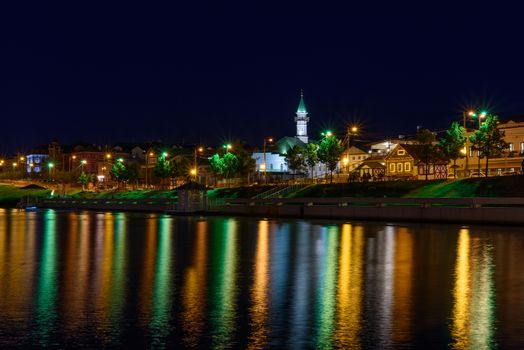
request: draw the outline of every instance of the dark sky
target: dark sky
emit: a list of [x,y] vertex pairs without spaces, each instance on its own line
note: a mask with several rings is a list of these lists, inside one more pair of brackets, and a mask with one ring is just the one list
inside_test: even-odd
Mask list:
[[315,136],[325,127],[340,127],[353,120],[363,123],[366,138],[414,132],[417,125],[433,128],[444,128],[468,106],[486,107],[501,116],[524,114],[524,13],[522,8],[483,7],[479,4],[456,7],[384,5],[370,1],[368,6],[342,5],[327,1],[302,2],[284,1],[215,1],[211,3],[193,0],[118,4],[108,1],[100,5],[86,1],[75,1],[53,6],[14,1],[20,8],[1,8],[0,106],[1,126],[0,151],[26,149],[56,137],[63,143],[81,140],[105,144],[120,141],[153,140],[218,143],[229,138],[239,138],[258,145],[266,135],[295,135],[294,116],[302,88],[310,115],[310,136]]

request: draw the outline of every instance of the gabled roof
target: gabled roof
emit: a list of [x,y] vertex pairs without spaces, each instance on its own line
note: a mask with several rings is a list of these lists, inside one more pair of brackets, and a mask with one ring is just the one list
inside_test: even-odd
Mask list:
[[[421,153],[424,146],[419,144],[404,144],[400,145],[399,143],[385,158],[386,160],[391,157],[396,155],[397,150],[400,148],[404,149],[410,157],[411,156],[414,160],[414,164],[424,163],[423,162],[423,161],[419,156]],[[444,157],[434,158],[433,164],[447,164],[448,161],[443,158]]]
[[373,169],[384,169],[385,167],[386,166],[377,161],[364,161],[356,168],[353,170],[359,170],[364,167],[367,167]]

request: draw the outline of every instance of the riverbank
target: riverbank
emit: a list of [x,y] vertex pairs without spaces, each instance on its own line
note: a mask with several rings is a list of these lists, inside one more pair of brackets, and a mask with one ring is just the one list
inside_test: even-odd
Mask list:
[[204,201],[188,206],[178,202],[178,191],[139,190],[115,192],[81,192],[71,193],[65,198],[50,198],[50,192],[45,190],[26,190],[0,187],[0,196],[4,203],[16,204],[16,201],[26,196],[33,196],[27,204],[37,203],[36,207],[63,209],[122,211],[142,211],[161,212],[186,215],[195,213],[204,214],[262,216],[307,218],[412,221],[422,222],[427,221],[470,223],[524,224],[524,176],[505,176],[492,178],[430,181],[318,184],[297,186],[289,195],[265,196],[265,194],[279,194],[284,186],[257,186],[208,190]]

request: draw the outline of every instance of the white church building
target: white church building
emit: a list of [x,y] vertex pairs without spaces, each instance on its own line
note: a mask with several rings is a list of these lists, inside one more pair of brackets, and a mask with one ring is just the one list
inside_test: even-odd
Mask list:
[[[264,152],[254,152],[251,157],[255,159],[257,172],[262,173],[266,172],[269,175],[281,175],[288,174],[289,171],[285,156],[288,150],[296,145],[305,146],[309,141],[307,126],[310,118],[309,118],[302,91],[301,93],[300,100],[294,120],[296,124],[296,136],[292,137],[287,136],[280,139],[275,143],[275,146],[271,147],[272,151],[266,151],[264,156]],[[328,173],[327,167],[324,164],[318,163],[313,170],[314,177],[322,177]],[[310,169],[305,169],[306,173]]]

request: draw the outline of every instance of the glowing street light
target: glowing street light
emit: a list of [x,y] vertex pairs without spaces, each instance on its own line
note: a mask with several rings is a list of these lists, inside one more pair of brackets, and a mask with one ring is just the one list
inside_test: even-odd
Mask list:
[[111,159],[112,157],[113,156],[109,153],[106,154],[106,159]]
[[267,143],[271,143],[273,142],[273,138],[271,137],[266,137],[265,139],[264,137],[263,150],[263,168],[261,165],[260,170],[264,170],[264,183],[267,184],[267,168],[266,153],[266,149]]
[[190,170],[190,174],[194,176],[195,177],[195,181],[198,182],[197,175],[198,170],[197,157],[197,152],[199,153],[203,153],[204,151],[204,146],[194,147],[194,168]]
[[116,160],[120,163],[124,162],[124,159],[123,158],[119,158]]
[[48,172],[49,180],[51,180],[51,177],[52,169],[54,166],[55,165],[51,162],[50,162],[47,164],[48,168]]
[[[478,122],[478,129],[480,129],[482,121],[482,119],[486,118],[488,116],[488,112],[484,110],[478,111],[471,110],[467,112],[467,115],[472,118],[477,118]],[[466,176],[469,171],[468,158],[467,150],[468,142],[468,138],[466,138],[466,153],[465,151],[466,161],[465,168]],[[480,176],[480,166],[481,164],[480,153],[481,152],[477,151],[478,161],[478,173]],[[464,117],[463,124],[464,129],[466,129],[466,115],[464,112],[463,119]]]

